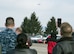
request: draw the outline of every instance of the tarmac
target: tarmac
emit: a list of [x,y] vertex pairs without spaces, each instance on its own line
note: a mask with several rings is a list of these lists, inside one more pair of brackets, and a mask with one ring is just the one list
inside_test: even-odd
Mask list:
[[33,43],[31,47],[29,48],[36,49],[37,50],[37,54],[48,54],[47,51],[47,44],[41,43]]

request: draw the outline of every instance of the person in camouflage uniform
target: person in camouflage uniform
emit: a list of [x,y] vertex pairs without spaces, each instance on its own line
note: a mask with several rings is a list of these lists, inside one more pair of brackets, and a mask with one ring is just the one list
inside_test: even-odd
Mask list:
[[16,34],[13,30],[14,26],[14,19],[11,17],[7,17],[6,20],[6,24],[5,22],[6,29],[4,31],[0,32],[0,43],[2,46],[2,54],[6,54],[6,52],[10,50],[15,48],[16,44],[16,39],[17,35]]

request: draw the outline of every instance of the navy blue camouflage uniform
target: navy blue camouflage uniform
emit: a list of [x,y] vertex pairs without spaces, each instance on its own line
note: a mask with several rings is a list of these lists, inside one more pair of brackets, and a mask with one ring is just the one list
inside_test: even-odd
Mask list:
[[16,44],[16,39],[17,35],[15,33],[12,29],[6,28],[4,31],[0,32],[0,42],[2,45],[2,54],[6,54],[6,52],[10,50],[15,48]]

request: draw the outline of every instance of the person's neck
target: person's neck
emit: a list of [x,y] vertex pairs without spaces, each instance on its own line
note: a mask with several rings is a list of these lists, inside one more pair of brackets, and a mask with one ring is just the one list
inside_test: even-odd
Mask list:
[[13,29],[13,27],[12,27],[8,27],[6,28]]
[[72,37],[72,35],[70,34],[66,34],[62,35],[62,37]]

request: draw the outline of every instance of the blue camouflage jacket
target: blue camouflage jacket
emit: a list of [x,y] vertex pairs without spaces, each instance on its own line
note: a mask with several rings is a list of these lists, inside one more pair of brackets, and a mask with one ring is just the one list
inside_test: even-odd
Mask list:
[[17,35],[15,33],[12,29],[6,28],[4,31],[0,32],[0,43],[2,46],[2,54],[6,54],[6,52],[10,50],[15,48],[16,44],[16,39]]

